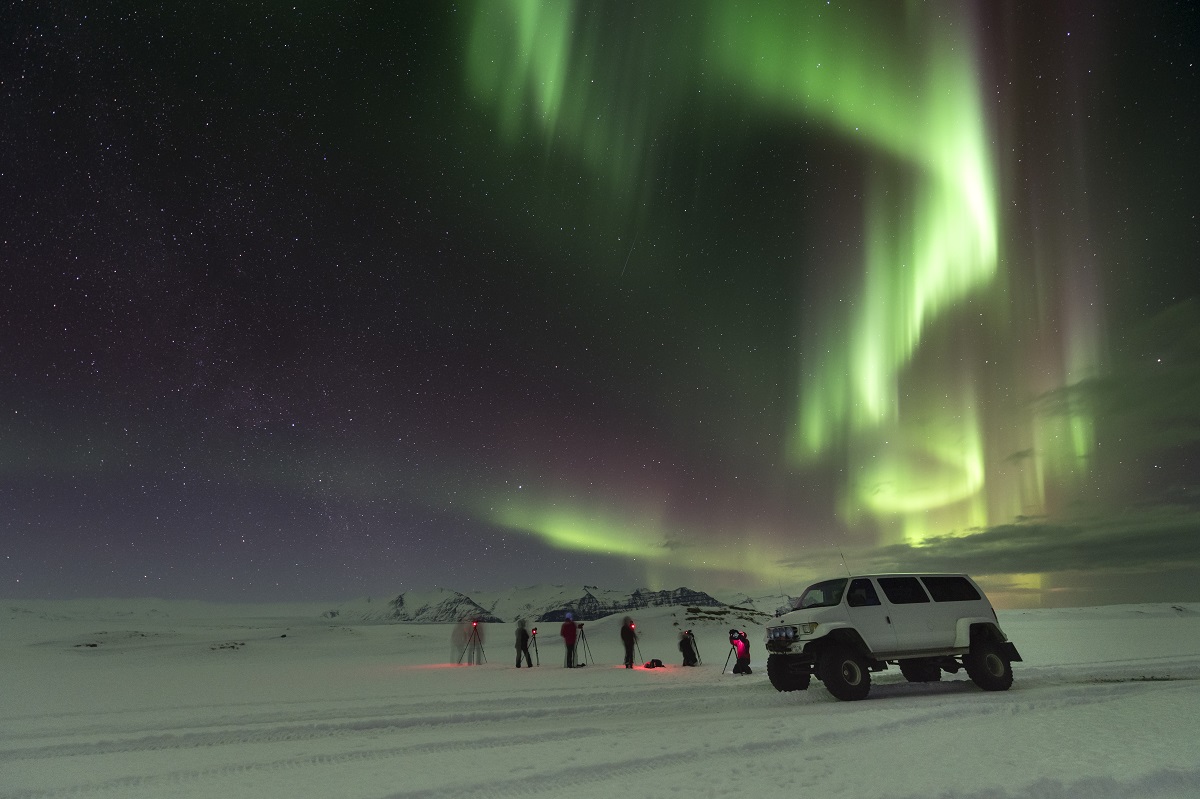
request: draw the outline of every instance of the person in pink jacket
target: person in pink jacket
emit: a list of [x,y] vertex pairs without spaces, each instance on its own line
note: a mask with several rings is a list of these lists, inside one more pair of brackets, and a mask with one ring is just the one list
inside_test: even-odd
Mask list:
[[736,657],[735,665],[732,671],[735,674],[752,674],[750,663],[750,650],[748,638],[744,632],[734,629],[729,630],[730,638],[730,642],[734,649],[734,653]]

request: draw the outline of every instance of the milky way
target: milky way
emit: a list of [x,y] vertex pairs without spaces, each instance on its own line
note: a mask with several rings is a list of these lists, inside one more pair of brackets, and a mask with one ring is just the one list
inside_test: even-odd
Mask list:
[[50,596],[102,594],[272,598],[384,593],[437,584],[467,590],[543,582],[794,591],[829,569],[970,570],[1006,603],[1099,601],[1116,594],[1182,600],[1200,561],[1195,452],[1200,433],[1197,189],[1196,12],[1169,4],[977,8],[957,3],[548,2],[493,0],[400,10],[306,4],[199,17],[184,9],[10,9],[4,85],[4,346],[2,451],[5,593]]

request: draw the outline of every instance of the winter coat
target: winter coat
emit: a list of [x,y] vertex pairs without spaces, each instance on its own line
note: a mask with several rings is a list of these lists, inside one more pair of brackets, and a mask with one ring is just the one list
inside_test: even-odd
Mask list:
[[680,641],[679,648],[683,656],[684,665],[694,665],[697,661],[694,642],[690,636],[685,636]]
[[560,635],[568,645],[574,645],[577,637],[577,627],[573,620],[565,620],[560,629]]

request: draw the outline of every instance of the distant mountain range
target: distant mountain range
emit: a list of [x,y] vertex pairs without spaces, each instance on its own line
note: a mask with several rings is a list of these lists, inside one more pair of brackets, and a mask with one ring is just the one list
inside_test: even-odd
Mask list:
[[407,622],[430,623],[451,623],[472,620],[488,623],[510,623],[522,618],[532,622],[561,622],[569,611],[577,621],[595,620],[614,614],[630,612],[649,607],[674,606],[720,608],[728,605],[708,594],[683,587],[672,590],[655,591],[640,589],[628,593],[589,586],[574,588],[562,586],[534,586],[503,593],[491,592],[473,592],[469,595],[443,588],[424,591],[405,591],[386,604],[387,610],[380,609],[372,614],[373,618]]

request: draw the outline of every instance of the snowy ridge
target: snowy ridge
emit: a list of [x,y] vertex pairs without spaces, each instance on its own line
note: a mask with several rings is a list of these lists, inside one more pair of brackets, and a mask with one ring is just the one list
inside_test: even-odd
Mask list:
[[503,594],[475,592],[470,596],[446,589],[423,592],[412,591],[401,594],[389,603],[394,609],[393,620],[426,623],[453,623],[471,619],[487,622],[511,622],[522,619],[538,622],[561,622],[568,611],[579,621],[597,620],[614,614],[631,612],[650,607],[686,606],[703,607],[724,607],[723,603],[706,593],[683,587],[672,590],[637,589],[631,593],[585,585],[582,589],[554,585],[519,588]]
[[773,615],[780,615],[793,609],[796,598],[786,594],[775,594],[753,597],[744,593],[735,594],[721,594],[717,596],[725,605],[764,612]]
[[722,603],[705,593],[683,587],[673,590],[652,591],[640,589],[626,595],[585,586],[585,594],[561,607],[545,609],[536,621],[563,621],[567,612],[571,612],[574,618],[581,621],[597,620],[614,614],[630,612],[650,607],[691,606],[704,607],[723,607]]
[[392,619],[398,621],[428,623],[460,622],[471,619],[483,622],[501,622],[505,620],[495,616],[468,597],[458,592],[446,589],[438,588],[431,591],[419,592],[413,591],[402,593],[388,603],[392,610]]

